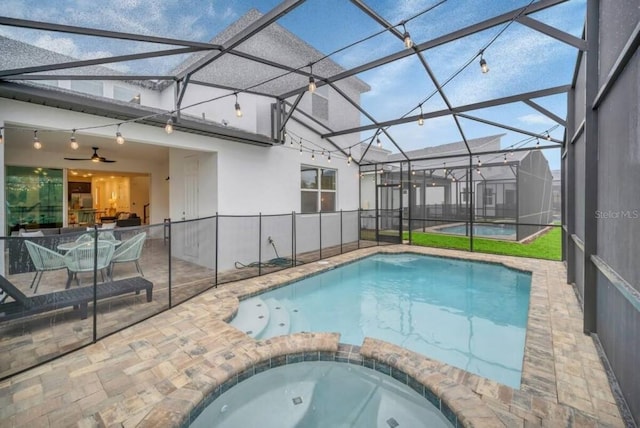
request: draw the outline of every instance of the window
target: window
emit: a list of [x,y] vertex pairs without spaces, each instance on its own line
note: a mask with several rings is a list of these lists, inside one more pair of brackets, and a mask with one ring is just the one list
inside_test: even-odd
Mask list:
[[317,118],[327,120],[329,119],[329,112],[328,89],[328,85],[318,87],[312,95],[312,115]]
[[483,203],[485,206],[489,206],[493,205],[493,197],[494,193],[493,191],[494,189],[490,187],[486,187],[484,190],[483,199]]
[[89,80],[85,81],[79,80],[72,80],[70,84],[70,88],[75,91],[98,96],[103,96],[103,83],[99,81],[93,81]]
[[301,166],[301,213],[314,213],[320,211],[336,211],[336,170],[319,168],[307,166]]
[[117,86],[114,86],[113,91],[114,89],[114,99],[122,101],[135,103],[140,104],[140,94],[139,92],[129,88]]

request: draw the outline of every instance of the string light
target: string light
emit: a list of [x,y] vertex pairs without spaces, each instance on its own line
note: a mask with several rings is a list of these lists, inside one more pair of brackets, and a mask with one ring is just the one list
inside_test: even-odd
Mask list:
[[480,51],[480,60],[479,62],[482,73],[485,74],[489,72],[489,68],[486,61],[483,57],[483,56],[484,50]]
[[299,144],[300,144],[299,152],[302,157],[303,152],[302,147],[302,141],[301,139]]
[[379,137],[377,137],[377,144],[378,148],[381,148],[382,147],[382,143]]
[[407,49],[408,49],[412,48],[413,44],[413,42],[408,31],[407,31],[404,22],[402,25],[404,30],[403,39],[404,44]]
[[551,137],[549,131],[546,131],[546,140],[549,141],[551,140]]
[[311,64],[309,65],[310,69],[310,74],[309,78],[308,91],[311,93],[315,92],[316,88],[317,88],[314,77],[313,76],[313,72],[312,70],[313,64]]
[[37,135],[38,130],[34,130],[33,147],[38,150],[42,148],[42,145]]
[[313,149],[312,152],[311,159],[314,160],[315,160],[315,155]]
[[507,156],[505,152],[503,162],[504,163],[506,164],[507,162]]
[[238,101],[238,95],[239,94],[235,93],[235,113],[238,118],[242,117],[243,115],[240,105]]
[[347,160],[347,165],[351,166],[352,157],[351,152],[351,148],[349,148]]
[[445,175],[446,178],[447,173],[446,162],[444,162],[443,165],[443,171]]
[[331,153],[329,150],[328,155],[328,163],[331,163]]
[[171,117],[167,120],[165,127],[165,132],[168,134],[172,134],[174,130],[173,125],[173,121]]
[[72,132],[70,139],[70,145],[71,149],[76,150],[79,148],[79,145],[75,137],[75,129],[73,129]]
[[424,117],[423,113],[422,104],[419,105],[420,109],[420,113],[418,121],[418,125],[420,126],[423,126],[424,124]]
[[538,138],[536,138],[536,142],[535,149],[538,150],[540,149],[540,142]]
[[116,135],[116,143],[120,145],[121,145],[125,143],[125,140],[120,131],[120,125],[119,123],[117,128]]
[[478,157],[478,167],[479,169],[482,165],[482,163],[479,156]]

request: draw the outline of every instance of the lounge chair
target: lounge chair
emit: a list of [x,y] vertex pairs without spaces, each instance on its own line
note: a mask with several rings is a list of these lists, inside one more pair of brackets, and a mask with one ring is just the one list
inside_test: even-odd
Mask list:
[[[61,291],[28,297],[3,276],[0,276],[0,322],[4,321],[51,311],[73,306],[75,310],[79,309],[81,319],[86,319],[88,314],[88,304],[94,300],[94,291],[93,286],[78,287]],[[145,289],[147,302],[152,302],[152,295],[153,283],[142,277],[133,277],[97,285],[97,300],[134,292],[138,294]],[[7,297],[13,298],[13,302],[5,302]]]

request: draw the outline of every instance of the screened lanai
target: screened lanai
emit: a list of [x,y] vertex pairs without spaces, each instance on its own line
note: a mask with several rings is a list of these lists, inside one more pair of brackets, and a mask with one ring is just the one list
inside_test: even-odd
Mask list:
[[[50,161],[46,168],[73,173],[67,158],[91,158],[91,150],[151,179],[151,223],[157,223],[158,253],[168,238],[167,222],[208,218],[197,229],[181,223],[172,230],[185,250],[198,236],[215,230],[215,237],[201,247],[215,256],[215,286],[222,261],[233,267],[241,250],[248,254],[241,262],[257,262],[259,276],[274,236],[281,255],[295,259],[299,248],[309,249],[313,262],[343,249],[343,235],[353,247],[404,243],[494,253],[495,242],[517,245],[550,238],[566,270],[553,273],[573,285],[582,312],[570,314],[582,323],[584,332],[593,336],[619,385],[617,403],[637,417],[640,379],[633,365],[640,345],[633,335],[640,320],[634,245],[637,232],[637,194],[622,182],[637,182],[637,54],[640,10],[635,1],[605,2],[594,0],[520,0],[504,1],[424,0],[401,2],[386,0],[239,0],[235,2],[108,1],[102,2],[12,0],[0,15],[0,126],[5,167]],[[184,159],[205,155],[198,176]],[[210,172],[199,193],[187,191],[205,172]],[[113,165],[98,163],[103,174],[113,171]],[[5,210],[0,216],[5,230],[9,216]],[[68,210],[63,200],[55,209]],[[14,214],[26,207],[10,206]],[[243,238],[258,235],[258,243]],[[229,242],[218,245],[223,233]]]

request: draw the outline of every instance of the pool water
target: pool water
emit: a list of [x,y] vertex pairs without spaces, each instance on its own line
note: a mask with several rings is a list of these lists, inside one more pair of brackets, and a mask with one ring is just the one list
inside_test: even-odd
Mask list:
[[408,386],[388,376],[367,368],[344,363],[326,362],[301,362],[271,369],[255,375],[233,387],[211,402],[191,424],[191,428],[215,427],[220,428],[254,427],[267,428],[286,428],[290,427],[323,428],[360,427],[364,428],[419,427],[449,428],[453,426],[436,407]]
[[[498,225],[474,224],[473,229],[473,234],[477,236],[510,236],[516,234],[516,227],[513,225]],[[466,235],[469,233],[469,225],[459,225],[440,227],[433,231],[453,234]]]
[[263,323],[256,327],[236,326],[259,339],[302,331],[340,332],[341,342],[360,345],[365,336],[380,339],[519,389],[524,351],[531,279],[530,274],[493,264],[447,258],[408,254],[385,255],[379,254],[305,279],[242,302],[240,306],[238,321],[254,318]]

